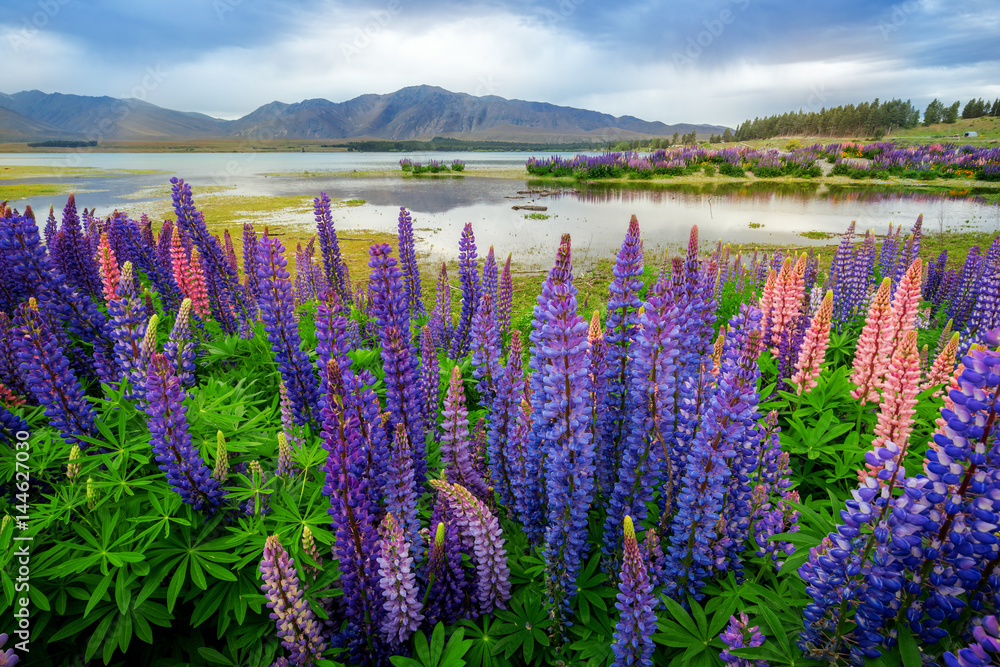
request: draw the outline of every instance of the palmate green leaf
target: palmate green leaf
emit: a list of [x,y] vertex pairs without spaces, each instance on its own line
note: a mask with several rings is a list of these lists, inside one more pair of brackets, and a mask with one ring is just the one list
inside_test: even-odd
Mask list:
[[471,643],[468,653],[468,663],[483,667],[507,667],[511,664],[504,656],[495,654],[494,648],[499,636],[496,632],[498,623],[488,616],[482,616],[478,622],[466,619],[459,623],[465,630],[465,634]]
[[495,654],[501,651],[508,660],[520,649],[525,662],[531,663],[535,656],[536,646],[549,646],[549,639],[544,629],[550,626],[552,622],[545,607],[536,593],[526,590],[523,595],[514,597],[510,600],[510,608],[506,610],[497,610],[494,615],[504,623],[495,629],[499,633],[506,635],[498,641],[493,649]]

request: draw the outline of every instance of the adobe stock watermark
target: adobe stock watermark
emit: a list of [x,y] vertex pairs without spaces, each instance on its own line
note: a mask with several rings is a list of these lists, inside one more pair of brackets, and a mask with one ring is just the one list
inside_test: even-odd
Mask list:
[[473,96],[478,97],[493,95],[500,89],[502,83],[496,80],[492,74],[478,76],[478,84],[474,90]]
[[219,21],[224,21],[227,14],[231,13],[242,4],[243,4],[244,0],[213,0],[212,6],[215,11]]
[[811,112],[818,112],[824,108],[829,98],[825,90],[825,84],[812,84],[809,89],[809,93],[805,101],[805,108]]
[[909,21],[910,17],[918,12],[921,6],[921,0],[908,0],[905,2],[893,4],[889,13],[888,18],[882,18],[877,22],[877,26],[882,35],[883,39],[887,41],[892,33],[897,31]]
[[[161,65],[147,66],[137,84],[129,90],[127,97],[119,100],[114,113],[102,118],[91,128],[85,134],[85,140],[94,141],[99,145],[116,126],[131,115],[139,102],[145,101],[151,92],[157,89],[168,76],[169,72],[164,71]],[[63,161],[64,166],[75,167],[81,164],[83,154],[93,152],[93,147],[75,148]]]
[[[729,8],[723,8],[715,18],[705,19],[702,23],[704,29],[687,38],[686,45],[682,51],[675,51],[672,56],[673,63],[679,69],[693,66],[705,51],[714,44],[716,40],[722,36],[728,26],[735,22],[738,14]],[[740,12],[744,11],[751,5],[751,0],[731,0],[731,4]]]
[[569,19],[586,0],[559,0],[555,4],[554,8],[545,7],[537,10],[544,19],[546,26],[550,28],[555,27]]
[[385,9],[377,10],[369,13],[361,26],[355,27],[353,38],[350,42],[345,41],[340,43],[340,51],[348,63],[370,45],[375,37],[391,25],[395,17],[402,12],[402,0],[389,0]]
[[74,1],[72,0],[38,0],[35,4],[37,10],[22,18],[21,25],[17,30],[7,35],[9,45],[14,53],[19,52],[21,48],[37,35],[39,31],[47,27],[54,18],[61,12],[62,8]]
[[13,607],[16,627],[13,631],[18,640],[14,646],[17,651],[27,654],[30,650],[31,630],[30,583],[31,561],[31,544],[33,537],[28,534],[31,511],[31,506],[29,498],[31,487],[30,465],[31,455],[30,434],[26,431],[16,431],[15,436],[15,501],[14,508],[17,513],[14,517],[16,534],[12,537],[14,550],[12,562],[16,567],[16,576],[14,580],[15,597]]
[[255,144],[256,142],[267,141],[277,138],[273,130],[265,127],[258,130],[253,134],[245,138],[232,148],[232,152],[240,154],[245,157],[228,160],[223,168],[215,173],[212,178],[214,185],[223,187],[232,185],[235,178],[248,173],[248,165],[254,161],[258,154]]

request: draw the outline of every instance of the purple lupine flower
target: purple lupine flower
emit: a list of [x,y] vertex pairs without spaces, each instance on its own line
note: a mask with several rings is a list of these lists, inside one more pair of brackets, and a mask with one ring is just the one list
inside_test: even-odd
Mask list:
[[735,649],[762,646],[766,638],[759,630],[759,626],[749,627],[749,619],[745,613],[741,612],[739,616],[731,616],[729,624],[724,631],[720,634],[720,638],[727,648],[720,653],[720,657],[725,664],[737,667],[767,667],[767,661],[738,658],[729,653],[728,649]]
[[545,538],[549,596],[563,622],[571,616],[571,601],[576,591],[575,582],[587,549],[587,514],[593,500],[594,484],[594,449],[589,428],[592,410],[587,397],[589,364],[587,334],[588,324],[577,313],[576,289],[573,283],[570,238],[564,234],[555,264],[544,284],[535,309],[532,335],[533,403],[532,436],[544,458],[539,471],[544,475],[547,505]]
[[[607,402],[607,346],[605,337],[601,327],[600,311],[594,310],[588,331],[588,338],[590,359],[589,370],[589,392],[591,408],[590,431],[592,435],[592,442],[601,443],[601,430],[603,423],[601,416],[604,406]],[[597,494],[607,499],[613,489],[602,485],[608,483],[608,479],[602,479],[600,475],[595,474],[595,481]],[[600,469],[601,465],[598,459],[595,463],[595,468]],[[599,457],[600,451],[595,455]]]
[[18,663],[20,659],[15,653],[13,648],[3,649],[9,637],[6,633],[0,634],[0,667],[15,667]]
[[674,408],[679,329],[677,309],[662,277],[656,287],[652,289],[639,320],[636,338],[632,345],[629,367],[630,376],[627,391],[629,395],[628,416],[630,423],[622,450],[621,462],[613,491],[609,497],[602,550],[609,562],[607,571],[615,571],[620,550],[619,526],[627,514],[640,523],[647,517],[646,503],[651,500],[657,488],[664,499],[665,515],[670,510],[675,487],[679,485],[681,472],[674,468],[671,453],[674,431]]
[[290,478],[299,472],[293,463],[291,447],[287,435],[283,432],[279,432],[277,436],[278,442],[278,460],[275,474],[280,477]]
[[280,542],[278,535],[270,535],[265,542],[260,568],[262,579],[261,589],[267,599],[267,606],[271,611],[270,616],[276,623],[278,635],[284,648],[289,652],[288,665],[310,667],[323,658],[322,654],[326,649],[326,644],[321,635],[319,621],[304,597],[294,559],[290,557]]
[[472,462],[468,415],[460,367],[454,366],[444,402],[443,419],[441,424],[440,445],[441,459],[444,466],[445,478],[455,484],[460,484],[485,501],[489,496],[488,486],[474,468]]
[[425,314],[419,269],[416,258],[412,219],[406,208],[401,206],[398,221],[398,249],[406,298],[411,313],[414,317]]
[[19,216],[0,218],[0,253],[4,258],[4,267],[7,272],[5,283],[18,289],[17,300],[8,304],[11,309],[31,295],[37,296],[39,309],[50,320],[66,324],[70,332],[93,346],[93,361],[99,380],[109,384],[117,383],[118,377],[107,320],[91,299],[81,295],[67,286],[63,275],[54,268],[41,242],[34,220]]
[[296,423],[304,426],[314,419],[318,405],[317,383],[309,362],[308,353],[302,350],[297,323],[294,313],[292,292],[283,247],[278,239],[271,239],[265,234],[258,242],[258,280],[260,292],[259,306],[265,330],[283,381],[287,387]]
[[59,344],[50,324],[39,313],[37,301],[32,297],[15,311],[13,331],[14,335],[13,345],[21,374],[35,399],[43,406],[50,423],[69,445],[78,444],[83,450],[90,446],[81,437],[96,435],[93,411],[86,399],[82,386],[72,370],[64,348]]
[[441,270],[437,282],[435,307],[431,316],[430,327],[435,340],[435,345],[441,349],[448,350],[453,333],[453,326],[451,308],[451,288],[448,278],[446,263],[442,262]]
[[391,248],[385,244],[374,244],[369,251],[372,271],[370,279],[374,315],[379,328],[386,388],[386,406],[389,413],[387,432],[394,433],[397,424],[403,424],[413,451],[415,483],[421,486],[426,476],[425,438],[423,412],[425,401],[419,387],[419,360],[411,340],[409,310],[404,300],[401,271],[390,254]]
[[479,613],[488,614],[495,609],[505,609],[510,596],[511,582],[502,533],[498,520],[483,503],[463,486],[442,480],[430,480],[430,484],[443,495],[455,517],[462,537],[473,544],[472,559],[477,573],[476,588],[476,597]]
[[29,432],[30,427],[24,419],[10,411],[6,405],[0,404],[0,440],[13,447],[17,441],[16,436],[18,432]]
[[330,197],[325,193],[321,193],[319,198],[314,198],[314,209],[325,275],[328,285],[340,296],[341,300],[348,303],[353,301],[350,280],[346,266],[343,261],[336,232],[332,218]]
[[413,552],[415,561],[420,562],[423,557],[423,541],[419,534],[420,526],[418,512],[418,494],[415,488],[413,471],[412,450],[408,442],[405,431],[400,423],[397,427],[390,454],[385,486],[383,493],[386,511],[397,518]]
[[949,651],[944,654],[944,660],[947,667],[986,667],[997,664],[1000,660],[1000,624],[996,615],[990,615],[982,618],[981,624],[975,625],[972,629],[972,635],[974,643],[958,651],[957,655]]
[[195,363],[197,343],[192,333],[190,321],[192,306],[192,300],[185,298],[180,307],[168,340],[164,345],[164,354],[174,367],[182,386],[189,387],[194,386],[196,365]]
[[517,486],[520,481],[514,464],[517,459],[518,450],[516,438],[517,422],[523,397],[524,377],[521,355],[520,332],[515,330],[512,335],[511,350],[506,367],[500,375],[497,384],[497,390],[492,407],[492,415],[488,422],[488,434],[487,449],[492,485],[499,495],[501,504],[513,511],[519,507],[515,500],[524,492],[524,486],[519,490]]
[[247,328],[254,317],[253,307],[239,282],[236,268],[231,264],[217,238],[209,233],[202,213],[196,209],[189,184],[175,177],[171,178],[173,206],[175,211],[177,225],[198,249],[205,271],[205,277],[215,318],[227,333],[236,333],[239,328]]
[[102,290],[96,261],[88,240],[84,236],[75,203],[75,196],[70,194],[63,212],[62,223],[58,233],[53,240],[55,250],[54,257],[58,257],[60,266],[70,284],[91,297],[100,297]]
[[462,290],[462,306],[459,320],[452,337],[449,352],[452,359],[458,359],[466,355],[468,351],[470,330],[475,309],[478,304],[481,292],[481,286],[478,271],[475,239],[471,223],[466,223],[459,242],[459,273]]
[[653,635],[657,630],[657,619],[653,610],[656,604],[646,566],[640,553],[632,518],[626,515],[624,521],[623,559],[619,579],[616,607],[620,614],[616,624],[612,649],[615,657],[613,667],[653,666],[652,657],[654,648]]
[[248,296],[254,304],[258,303],[260,296],[260,291],[257,274],[257,254],[258,238],[252,223],[246,221],[243,225],[243,238],[242,242],[243,258],[243,269],[245,284]]
[[24,396],[31,394],[28,388],[24,383],[23,378],[20,373],[14,345],[15,341],[12,321],[5,311],[0,310],[0,382],[15,393]]
[[1000,262],[992,265],[987,264],[984,268],[975,303],[963,334],[959,355],[964,355],[973,344],[984,341],[986,333],[1000,325]]
[[890,222],[889,228],[881,249],[878,262],[881,278],[892,277],[898,262],[899,248],[901,238],[902,226],[896,228],[895,235],[893,232],[893,224]]
[[440,391],[440,367],[435,345],[430,327],[426,325],[421,330],[421,357],[419,381],[421,394],[424,398],[423,416],[426,430],[432,430],[436,428],[437,417],[439,413]]
[[756,435],[751,426],[755,406],[759,399],[756,390],[757,357],[751,351],[760,349],[760,310],[744,304],[739,314],[731,319],[718,378],[718,387],[708,404],[687,458],[681,491],[677,499],[678,509],[672,524],[666,568],[667,592],[671,597],[682,598],[689,593],[698,601],[704,596],[701,590],[705,579],[714,567],[719,565],[713,556],[713,544],[724,536],[717,532],[718,521],[725,506],[723,501],[730,484],[729,459],[736,457],[747,439]]
[[357,663],[376,663],[384,657],[385,651],[380,633],[384,609],[380,600],[376,560],[378,553],[377,508],[371,500],[368,480],[363,471],[361,434],[356,413],[345,407],[342,395],[343,389],[337,364],[332,361],[328,367],[329,394],[322,410],[324,447],[327,451],[323,492],[330,500],[331,506],[328,510],[335,533],[334,556],[338,557],[348,625],[347,644],[351,661]]
[[505,264],[500,276],[498,288],[496,316],[500,329],[502,339],[505,339],[510,334],[513,293],[513,283],[511,271],[511,254],[508,254]]
[[421,611],[422,604],[417,600],[416,575],[412,568],[414,559],[410,554],[410,545],[404,538],[404,530],[390,512],[385,515],[380,528],[382,538],[379,544],[379,555],[377,559],[379,567],[380,587],[384,602],[385,613],[381,629],[391,645],[399,647],[417,630],[424,617]]
[[497,304],[498,300],[498,282],[499,282],[498,269],[493,246],[491,245],[489,249],[483,266],[482,287],[482,294],[489,294],[492,300],[492,303]]
[[146,328],[146,316],[142,301],[136,290],[131,262],[124,262],[115,296],[108,304],[116,362],[122,378],[129,377],[133,379],[133,391],[138,389],[134,381],[141,376],[140,370],[148,363],[148,357],[143,364],[141,346]]
[[172,268],[169,272],[161,266],[157,247],[141,233],[134,221],[123,219],[120,228],[125,239],[129,250],[128,254],[121,257],[123,260],[127,257],[133,264],[135,274],[142,273],[151,281],[166,310],[171,311],[178,307],[182,296],[179,286],[174,278]]
[[935,261],[928,266],[928,275],[923,287],[923,299],[931,301],[935,300],[944,275],[947,263],[947,248],[940,253]]
[[222,505],[225,493],[203,460],[198,448],[192,445],[186,415],[187,409],[183,402],[185,396],[172,366],[162,354],[155,353],[149,363],[145,381],[145,409],[149,431],[151,435],[150,442],[160,468],[166,475],[168,483],[183,499],[197,510],[212,513]]
[[961,331],[967,323],[975,303],[980,283],[980,278],[985,262],[978,245],[974,245],[970,250],[956,285],[948,313],[950,319],[954,320],[954,328]]
[[172,220],[165,220],[157,237],[156,254],[158,264],[166,275],[175,280],[173,270],[171,249],[174,226]]
[[462,564],[462,552],[458,526],[453,514],[447,510],[447,503],[439,499],[439,506],[443,505],[446,516],[440,517],[446,520],[437,522],[431,546],[426,573],[427,586],[424,598],[424,612],[426,621],[431,625],[441,622],[448,624],[455,623],[468,608],[466,588],[468,583]]
[[495,318],[493,297],[484,291],[473,318],[471,341],[473,376],[479,381],[478,388],[483,406],[491,406],[497,390],[497,384],[501,370],[501,342],[499,329]]
[[642,285],[643,261],[642,242],[637,217],[632,215],[627,232],[617,256],[610,292],[605,330],[605,339],[607,346],[607,403],[602,411],[601,440],[595,443],[600,487],[604,489],[613,489],[621,459],[628,420],[628,376],[627,361],[630,355],[638,324],[638,309],[643,305],[638,295]]

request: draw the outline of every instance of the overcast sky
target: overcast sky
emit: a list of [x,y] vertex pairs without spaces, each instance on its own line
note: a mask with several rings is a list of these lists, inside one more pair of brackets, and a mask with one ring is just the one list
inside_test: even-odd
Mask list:
[[429,84],[460,92],[548,102],[651,120],[735,125],[754,116],[882,98],[909,98],[922,110],[934,96],[948,103],[973,97],[1000,98],[1000,4],[994,0],[847,0],[712,0],[708,1],[500,0],[343,2],[339,0],[171,0],[167,3],[126,0],[1,0],[0,5],[0,93],[27,90],[141,98],[164,107],[235,119],[268,102],[324,98],[338,102],[366,93],[387,93],[408,85]]

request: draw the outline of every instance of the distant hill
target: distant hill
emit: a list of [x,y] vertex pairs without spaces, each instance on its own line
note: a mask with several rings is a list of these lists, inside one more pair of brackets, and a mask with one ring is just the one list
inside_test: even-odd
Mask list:
[[634,139],[690,133],[707,136],[725,131],[725,126],[685,123],[672,125],[625,116],[617,117],[589,110],[490,96],[478,97],[431,86],[411,86],[386,95],[368,94],[340,103],[318,98],[291,104],[276,101],[262,106],[239,120],[227,121],[200,114],[169,110],[139,100],[43,93],[36,90],[7,95],[0,93],[0,136],[9,139],[71,138],[111,140],[159,140],[201,138],[252,138],[425,140],[440,137],[474,140],[550,142],[556,143],[618,139]]

